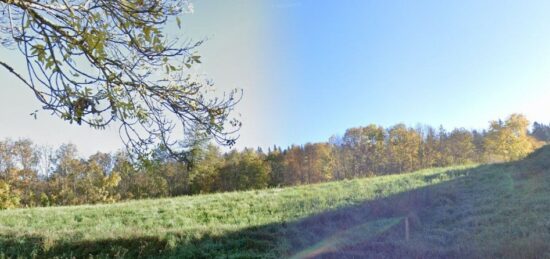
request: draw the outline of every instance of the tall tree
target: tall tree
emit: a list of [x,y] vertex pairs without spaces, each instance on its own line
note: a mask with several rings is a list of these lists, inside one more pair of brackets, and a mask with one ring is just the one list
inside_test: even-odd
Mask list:
[[[234,183],[222,182],[220,184],[220,171],[223,165],[222,155],[218,147],[211,144],[204,147],[194,149],[195,153],[195,160],[190,172],[190,187],[191,193],[204,193],[217,191],[223,187],[230,189]],[[237,174],[240,172],[230,172],[233,174]]]
[[19,204],[19,198],[17,194],[13,193],[9,184],[4,181],[0,180],[0,210],[5,209],[17,207]]
[[403,124],[397,124],[388,130],[388,158],[391,160],[390,165],[390,172],[403,172],[415,170],[419,167],[419,156],[421,137],[414,129],[408,128]]
[[440,153],[438,152],[439,146],[439,139],[435,130],[433,127],[427,126],[423,131],[423,140],[420,147],[419,156],[420,162],[422,168],[427,168],[436,166],[438,161],[440,160]]
[[284,184],[284,179],[286,168],[284,161],[284,156],[280,148],[276,146],[274,146],[273,150],[269,150],[267,155],[266,160],[270,167],[271,171],[269,185],[276,187]]
[[546,125],[542,123],[534,122],[533,125],[533,129],[531,135],[540,141],[550,142],[550,124],[548,125]]
[[293,145],[287,149],[284,154],[285,161],[284,162],[287,169],[285,173],[284,179],[285,181],[285,185],[291,185],[304,184],[307,182],[307,178],[306,173],[304,167],[304,162],[303,158],[304,156],[302,147]]
[[489,130],[485,139],[485,150],[490,160],[502,160],[507,161],[519,159],[524,157],[531,152],[539,145],[533,138],[528,135],[528,130],[529,122],[525,116],[520,114],[512,114],[503,122],[499,120],[490,122]]
[[351,128],[347,130],[343,138],[343,147],[347,155],[345,156],[348,160],[347,164],[349,165],[351,170],[357,174],[357,176],[364,176],[383,171],[385,154],[384,155],[386,143],[385,145],[386,132],[382,127],[372,124],[366,127]]
[[445,146],[445,150],[448,154],[447,155],[450,159],[449,164],[463,164],[467,163],[474,162],[476,158],[475,146],[473,140],[473,136],[471,132],[462,128],[460,129],[454,129],[448,136],[446,140]]
[[338,180],[345,179],[347,170],[346,172],[345,166],[346,160],[344,152],[344,148],[342,144],[343,142],[341,137],[335,136],[333,136],[329,138],[328,144],[331,145],[332,156],[334,160],[333,175],[333,179]]
[[303,159],[305,164],[307,175],[307,182],[312,183],[323,182],[332,179],[332,175],[334,167],[334,159],[332,156],[331,146],[326,143],[315,143],[313,144],[309,143],[304,146],[304,157]]

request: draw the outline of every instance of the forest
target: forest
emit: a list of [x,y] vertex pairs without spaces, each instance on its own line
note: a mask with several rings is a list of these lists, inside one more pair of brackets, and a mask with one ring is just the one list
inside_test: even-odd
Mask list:
[[295,145],[285,148],[275,146],[267,150],[257,149],[232,150],[224,153],[219,147],[207,141],[197,141],[189,151],[191,161],[186,163],[176,160],[161,148],[155,149],[151,159],[138,161],[123,151],[112,153],[97,153],[86,158],[79,157],[76,145],[64,144],[56,149],[37,145],[28,139],[0,141],[0,209],[10,208],[108,203],[125,200],[164,197],[257,189],[308,184],[338,180],[410,172],[418,169],[467,164],[479,164],[510,161],[521,159],[550,140],[550,124],[535,122],[531,125],[524,115],[512,114],[504,120],[490,121],[488,129],[480,131],[458,128],[448,131],[442,127],[437,129],[430,126],[409,127],[401,123],[387,128],[375,124],[347,129],[343,136],[334,136],[325,142]]

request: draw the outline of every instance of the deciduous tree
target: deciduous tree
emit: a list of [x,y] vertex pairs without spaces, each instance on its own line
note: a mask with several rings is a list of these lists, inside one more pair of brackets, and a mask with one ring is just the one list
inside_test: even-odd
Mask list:
[[492,160],[502,160],[507,161],[519,159],[524,157],[528,154],[533,151],[538,144],[533,138],[528,135],[528,130],[529,122],[526,117],[520,114],[512,114],[507,118],[505,122],[500,121],[491,121],[490,124],[489,130],[485,139],[485,149],[486,153],[490,158]]
[[45,110],[71,123],[85,124],[97,129],[102,129],[111,124],[118,125],[121,138],[132,154],[147,155],[152,148],[162,144],[175,158],[186,160],[186,141],[181,141],[187,133],[206,135],[225,145],[232,145],[236,139],[233,133],[239,128],[240,122],[229,118],[229,114],[241,96],[235,91],[216,97],[212,92],[213,86],[212,82],[194,74],[190,69],[194,64],[202,62],[196,48],[203,42],[181,41],[166,32],[171,23],[181,27],[181,15],[189,9],[187,0],[135,0],[113,1],[69,0],[0,0],[0,43],[5,47],[19,49],[27,71],[21,71],[7,60],[0,60],[0,65],[29,88]]

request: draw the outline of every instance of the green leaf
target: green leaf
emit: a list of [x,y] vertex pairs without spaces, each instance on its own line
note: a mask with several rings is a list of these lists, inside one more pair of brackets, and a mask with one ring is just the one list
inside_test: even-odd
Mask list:
[[176,17],[176,22],[179,29],[181,29],[181,21],[179,17]]

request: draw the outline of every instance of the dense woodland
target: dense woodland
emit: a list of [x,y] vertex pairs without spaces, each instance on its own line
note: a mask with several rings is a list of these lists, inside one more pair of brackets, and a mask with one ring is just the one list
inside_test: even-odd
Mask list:
[[529,131],[529,122],[523,115],[513,114],[504,121],[491,121],[488,130],[479,131],[460,128],[448,131],[441,127],[437,129],[429,126],[408,127],[400,123],[388,128],[375,125],[348,129],[343,136],[332,136],[327,142],[313,143],[285,148],[274,147],[267,150],[257,149],[247,149],[222,153],[218,147],[207,142],[197,142],[190,151],[192,163],[183,163],[175,160],[160,148],[155,151],[152,159],[135,163],[124,151],[113,154],[98,153],[84,159],[79,156],[75,145],[67,144],[55,149],[39,146],[26,139],[0,141],[0,208],[106,203],[123,200],[162,197],[307,184],[336,180],[413,171],[418,169],[472,163],[485,163],[516,160],[525,156],[538,147],[550,141],[550,125],[535,122]]

